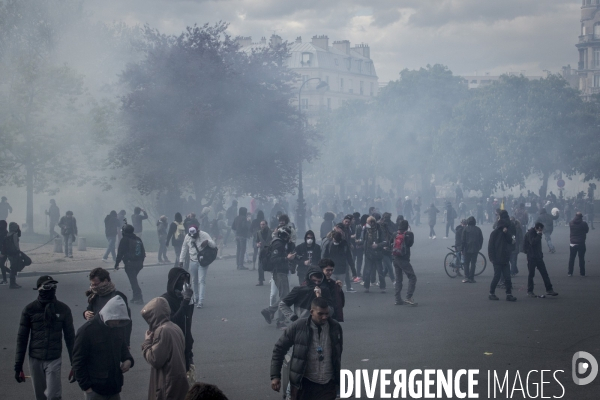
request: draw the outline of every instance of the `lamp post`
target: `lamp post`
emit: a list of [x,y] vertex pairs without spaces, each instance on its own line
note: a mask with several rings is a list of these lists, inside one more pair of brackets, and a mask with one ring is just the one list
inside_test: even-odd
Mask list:
[[[302,161],[301,159],[299,162],[299,179],[298,194],[296,215],[297,231],[298,237],[302,237],[306,231],[306,203],[304,199],[303,190]],[[303,117],[302,116],[301,101],[301,92],[304,86],[310,81],[318,79],[319,83],[316,87],[317,90],[325,90],[329,87],[328,83],[323,81],[319,78],[311,78],[303,82],[299,89],[298,100],[298,104],[299,118]]]

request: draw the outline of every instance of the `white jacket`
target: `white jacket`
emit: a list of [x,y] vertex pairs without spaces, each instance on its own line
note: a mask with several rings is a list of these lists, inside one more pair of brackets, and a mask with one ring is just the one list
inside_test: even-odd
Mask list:
[[[212,239],[209,234],[203,231],[199,231],[198,238],[194,239],[188,234],[186,235],[183,243],[181,252],[179,260],[183,262],[189,253],[191,261],[198,261],[198,256],[197,252],[196,247],[201,251],[201,245],[206,239],[208,242],[208,246],[215,248],[216,244]],[[195,247],[193,243],[197,244]]]

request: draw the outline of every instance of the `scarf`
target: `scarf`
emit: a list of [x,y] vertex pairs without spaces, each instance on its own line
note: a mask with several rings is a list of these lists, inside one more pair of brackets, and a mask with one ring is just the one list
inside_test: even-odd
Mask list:
[[56,318],[55,311],[55,306],[56,300],[55,296],[56,288],[49,290],[39,290],[38,301],[43,305],[45,305],[44,320],[44,324],[46,328],[50,328],[53,324]]
[[94,287],[90,287],[85,293],[88,298],[88,303],[91,303],[96,296],[104,296],[111,293],[116,290],[114,283],[110,281],[104,281]]

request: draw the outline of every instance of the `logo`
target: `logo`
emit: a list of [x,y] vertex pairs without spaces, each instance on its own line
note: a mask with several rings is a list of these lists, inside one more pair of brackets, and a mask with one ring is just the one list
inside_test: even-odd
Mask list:
[[[582,351],[578,351],[580,352],[575,353],[572,359],[572,377],[575,384],[581,386],[590,384],[596,377],[598,373],[598,363],[596,359],[589,353]],[[588,374],[586,378],[581,378],[578,376],[584,376],[582,375]]]

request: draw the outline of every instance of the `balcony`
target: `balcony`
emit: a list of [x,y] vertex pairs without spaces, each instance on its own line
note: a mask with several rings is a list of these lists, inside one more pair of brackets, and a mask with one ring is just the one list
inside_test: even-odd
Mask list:
[[579,42],[578,47],[581,45],[589,43],[596,43],[600,42],[600,33],[595,33],[597,34],[588,34],[579,36]]

